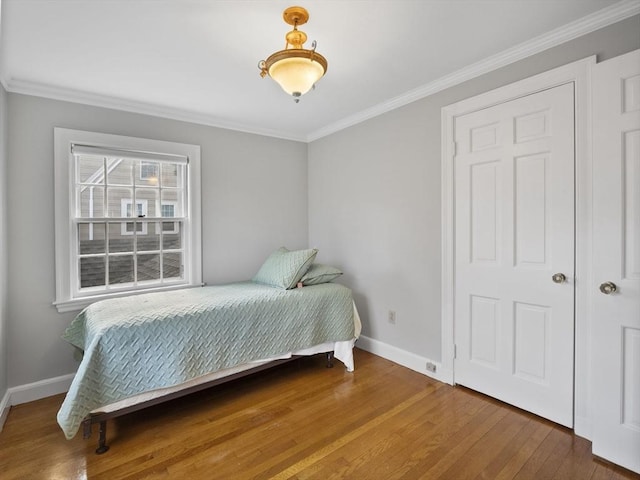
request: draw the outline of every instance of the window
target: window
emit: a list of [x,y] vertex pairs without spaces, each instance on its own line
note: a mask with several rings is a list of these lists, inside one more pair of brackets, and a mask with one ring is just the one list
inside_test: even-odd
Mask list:
[[201,245],[199,167],[199,146],[55,128],[56,236],[56,305],[59,311],[69,311],[81,308],[98,299],[144,291],[169,289],[201,284]]

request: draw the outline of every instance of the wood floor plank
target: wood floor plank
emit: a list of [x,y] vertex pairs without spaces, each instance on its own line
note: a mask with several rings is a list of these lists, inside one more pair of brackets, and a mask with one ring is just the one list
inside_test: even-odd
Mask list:
[[[383,396],[376,395],[384,385],[372,389],[363,402],[352,402],[347,398],[340,409],[332,415],[327,415],[321,403],[315,408],[316,416],[305,415],[305,420],[302,424],[302,435],[298,432],[292,432],[296,439],[297,446],[293,451],[283,452],[264,463],[249,470],[249,474],[254,475],[258,478],[270,478],[291,467],[292,462],[297,463],[296,459],[301,457],[306,459],[311,456],[317,456],[320,449],[325,454],[327,446],[341,441],[342,437],[347,435],[352,436],[354,431],[361,431],[368,428],[370,422],[374,421],[391,408],[403,401],[414,388],[409,391],[400,389],[388,392]],[[340,418],[340,422],[336,422],[336,418]]]
[[[384,455],[386,461],[382,464],[376,459],[371,462],[357,462],[361,465],[358,470],[352,470],[362,472],[363,478],[375,478],[382,470],[385,474],[385,478],[392,480],[401,478],[409,471],[430,455],[438,456],[438,451],[446,440],[462,425],[468,423],[483,406],[473,404],[475,400],[471,397],[451,399],[452,387],[444,386],[441,390],[444,394],[435,404],[436,408],[426,408],[421,410],[424,422],[415,429],[409,429],[409,433],[399,432],[403,439],[396,448],[391,450]],[[398,431],[403,427],[398,425]]]
[[484,472],[494,459],[499,452],[503,450],[524,427],[527,423],[527,419],[522,416],[516,416],[507,414],[503,417],[489,430],[481,436],[465,454],[467,461],[463,462],[457,461],[440,476],[443,478],[455,478],[461,480],[476,478],[478,472]]
[[465,388],[446,385],[371,354],[356,349],[356,372],[350,374],[342,368],[325,369],[323,358],[317,357],[286,365],[110,421],[108,431],[109,452],[102,456],[94,453],[96,438],[86,442],[80,435],[66,441],[54,418],[64,396],[56,396],[12,408],[0,437],[0,478],[4,480],[31,479],[35,480],[216,479],[301,479],[318,480],[351,479],[393,480],[402,479],[566,479],[605,480],[640,479],[638,475],[594,459],[588,442],[562,427]]
[[562,449],[562,441],[563,435],[559,428],[554,428],[550,426],[550,431],[544,442],[540,444],[532,454],[519,472],[515,475],[514,479],[521,480],[534,478],[538,478],[538,472],[541,471],[557,449]]
[[565,456],[559,468],[555,473],[555,477],[560,480],[582,479],[587,479],[591,477],[596,466],[588,461],[591,457],[591,443],[585,439],[578,437],[572,436],[571,447],[571,452]]
[[400,412],[405,409],[414,407],[417,403],[424,400],[428,393],[424,391],[410,397],[393,408],[376,416],[361,426],[346,433],[335,441],[318,450],[311,455],[304,458],[271,478],[275,480],[282,480],[290,478],[304,469],[306,465],[312,464],[318,462],[331,453],[337,451],[349,442],[358,440],[365,436],[381,423],[395,416]]
[[490,466],[482,472],[478,474],[477,479],[493,478],[496,480],[508,480],[514,478],[532,454],[540,445],[548,435],[550,431],[550,427],[544,423],[531,418],[528,423],[510,443],[503,450]]
[[[410,452],[416,444],[427,436],[433,427],[431,421],[422,414],[422,410],[416,409],[408,409],[397,416],[389,418],[370,433],[376,443],[366,441],[370,448],[363,450],[361,441],[352,441],[333,454],[334,458],[328,457],[326,463],[314,465],[315,469],[314,475],[307,478],[318,480],[328,480],[344,478],[370,478],[381,477],[389,480],[399,471],[399,467],[403,465],[402,453]],[[382,464],[377,460],[381,458],[388,459]],[[333,466],[338,464],[340,468]]]

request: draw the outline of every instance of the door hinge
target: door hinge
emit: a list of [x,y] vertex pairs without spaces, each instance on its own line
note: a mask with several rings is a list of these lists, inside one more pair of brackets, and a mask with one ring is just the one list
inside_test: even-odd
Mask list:
[[457,357],[457,346],[455,343],[453,346],[453,355],[454,361]]

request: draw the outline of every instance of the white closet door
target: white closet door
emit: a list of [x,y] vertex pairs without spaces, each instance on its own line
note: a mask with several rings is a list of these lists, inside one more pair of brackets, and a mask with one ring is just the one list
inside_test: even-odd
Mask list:
[[592,336],[594,411],[593,453],[634,471],[640,473],[640,50],[595,65],[593,73],[593,216],[594,228],[593,251],[593,327]]
[[569,427],[573,426],[574,279],[574,97],[573,82],[455,118],[455,333],[456,355],[454,362],[455,383],[464,385]]

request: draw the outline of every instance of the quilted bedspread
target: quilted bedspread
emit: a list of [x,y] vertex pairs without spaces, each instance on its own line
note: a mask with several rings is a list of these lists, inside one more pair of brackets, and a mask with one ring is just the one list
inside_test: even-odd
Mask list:
[[342,285],[330,283],[289,290],[284,290],[251,282],[242,282],[233,284],[146,294],[100,301],[89,306],[76,317],[64,333],[63,338],[84,352],[82,361],[56,419],[67,437],[72,438],[88,413],[94,409],[146,391],[175,385],[217,370],[332,341],[343,341],[354,339],[352,292]]

